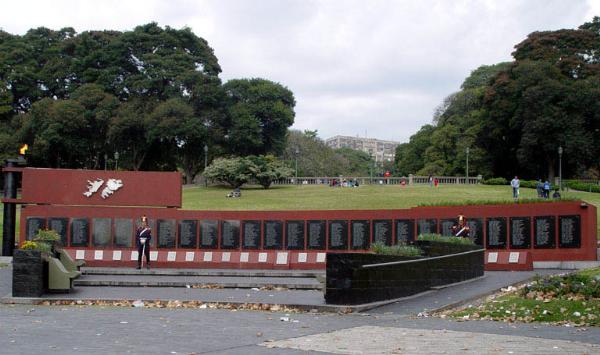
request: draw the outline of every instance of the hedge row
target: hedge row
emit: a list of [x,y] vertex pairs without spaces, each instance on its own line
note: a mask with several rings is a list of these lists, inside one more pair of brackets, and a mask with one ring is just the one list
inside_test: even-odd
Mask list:
[[[502,177],[498,177],[500,178],[492,178],[485,180],[482,181],[483,184],[490,185],[509,185],[510,183],[508,180]],[[536,189],[537,180],[520,180],[520,187]],[[551,184],[551,190],[552,190],[559,187],[555,185],[554,185]]]
[[[600,185],[592,183],[587,183],[575,181],[565,180],[564,182],[564,186],[574,190],[589,192],[600,193]],[[502,177],[497,178],[493,178],[481,180],[484,185],[509,185],[509,181]],[[537,180],[520,180],[520,187],[536,189]],[[551,190],[557,189],[560,187],[551,183]]]
[[600,185],[590,183],[586,183],[574,181],[565,181],[564,185],[571,189],[576,190],[589,192],[600,193]]

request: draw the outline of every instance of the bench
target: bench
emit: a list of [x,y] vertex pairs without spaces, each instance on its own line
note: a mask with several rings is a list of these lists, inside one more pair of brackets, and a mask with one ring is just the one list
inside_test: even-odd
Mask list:
[[78,260],[78,261],[73,260],[67,251],[61,249],[61,250],[56,251],[59,253],[59,257],[60,261],[63,265],[67,271],[80,271],[80,267],[84,266],[85,264],[86,263],[82,260]]
[[47,259],[48,263],[48,290],[52,292],[68,292],[72,289],[73,285],[73,280],[78,278],[81,274],[81,272],[76,270],[72,271],[67,270],[60,260],[54,257],[50,257]]

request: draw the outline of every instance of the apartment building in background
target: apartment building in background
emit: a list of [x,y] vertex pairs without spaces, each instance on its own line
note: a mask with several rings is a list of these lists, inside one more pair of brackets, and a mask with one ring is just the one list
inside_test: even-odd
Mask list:
[[374,158],[377,163],[382,163],[386,161],[394,161],[396,148],[401,142],[382,140],[374,138],[367,138],[338,135],[327,139],[325,141],[328,146],[335,149],[347,147],[353,149],[362,151],[367,153]]

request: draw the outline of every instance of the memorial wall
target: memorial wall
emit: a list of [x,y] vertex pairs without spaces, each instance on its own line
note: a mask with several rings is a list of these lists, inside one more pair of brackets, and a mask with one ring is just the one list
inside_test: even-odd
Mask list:
[[470,206],[448,207],[423,207],[401,210],[333,211],[279,211],[275,212],[189,211],[174,209],[49,206],[37,205],[24,207],[22,215],[21,232],[27,240],[32,239],[39,228],[51,228],[57,231],[65,247],[103,249],[133,248],[135,244],[135,230],[139,223],[139,216],[147,214],[153,233],[152,244],[159,250],[197,250],[298,251],[363,252],[369,250],[374,242],[389,245],[412,242],[419,234],[436,233],[449,236],[459,214],[466,216],[473,241],[489,250],[534,250],[534,260],[553,260],[567,254],[576,260],[591,260],[595,258],[596,226],[595,208],[577,202],[539,203],[533,208],[523,205]]

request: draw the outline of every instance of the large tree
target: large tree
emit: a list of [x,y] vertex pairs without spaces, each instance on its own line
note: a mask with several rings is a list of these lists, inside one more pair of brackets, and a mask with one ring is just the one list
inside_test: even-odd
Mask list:
[[[168,27],[162,28],[155,23],[150,23],[125,32],[113,31],[89,31],[78,34],[71,28],[54,31],[43,27],[30,30],[23,36],[16,36],[0,31],[0,134],[0,148],[8,150],[5,154],[14,154],[15,137],[31,146],[29,163],[44,166],[60,166],[97,168],[101,167],[105,157],[120,152],[121,167],[136,169],[151,168],[175,168],[173,162],[180,163],[187,174],[194,175],[198,170],[198,157],[190,158],[193,145],[207,144],[207,130],[223,120],[225,99],[218,75],[221,70],[213,51],[205,40],[197,36],[187,27],[179,30]],[[179,100],[193,110],[174,111],[187,114],[180,118],[178,131],[186,133],[185,140],[191,144],[181,144],[181,133],[177,134],[178,139],[164,139],[174,128],[163,120],[168,106],[173,106],[171,100]],[[63,140],[80,145],[83,151],[69,152],[69,160],[64,152],[57,158],[47,160],[35,154],[44,154],[52,145],[48,140],[53,134],[66,135]],[[82,110],[85,123],[75,135],[67,127],[78,122],[76,110]],[[76,116],[71,123],[60,118],[54,122],[48,122],[58,110],[65,110],[66,114]],[[170,128],[156,134],[157,122]],[[57,101],[41,103],[45,97]],[[20,131],[16,136],[10,131]],[[202,138],[197,137],[200,129]]]
[[230,153],[240,155],[281,154],[285,146],[287,129],[293,124],[295,114],[294,110],[295,100],[291,91],[280,84],[264,79],[234,79],[224,84],[224,89],[228,99],[228,122],[225,122],[226,136],[226,145]]
[[494,164],[494,171],[501,175],[524,174],[530,177],[545,176],[551,179],[556,175],[558,162],[558,146],[563,147],[563,175],[584,175],[587,169],[599,167],[600,115],[598,108],[599,96],[598,84],[600,80],[600,33],[597,29],[600,25],[600,18],[596,17],[593,22],[583,25],[580,29],[543,32],[535,32],[517,46],[513,55],[516,60],[509,69],[498,76],[486,94],[484,128],[480,143],[485,146]]

